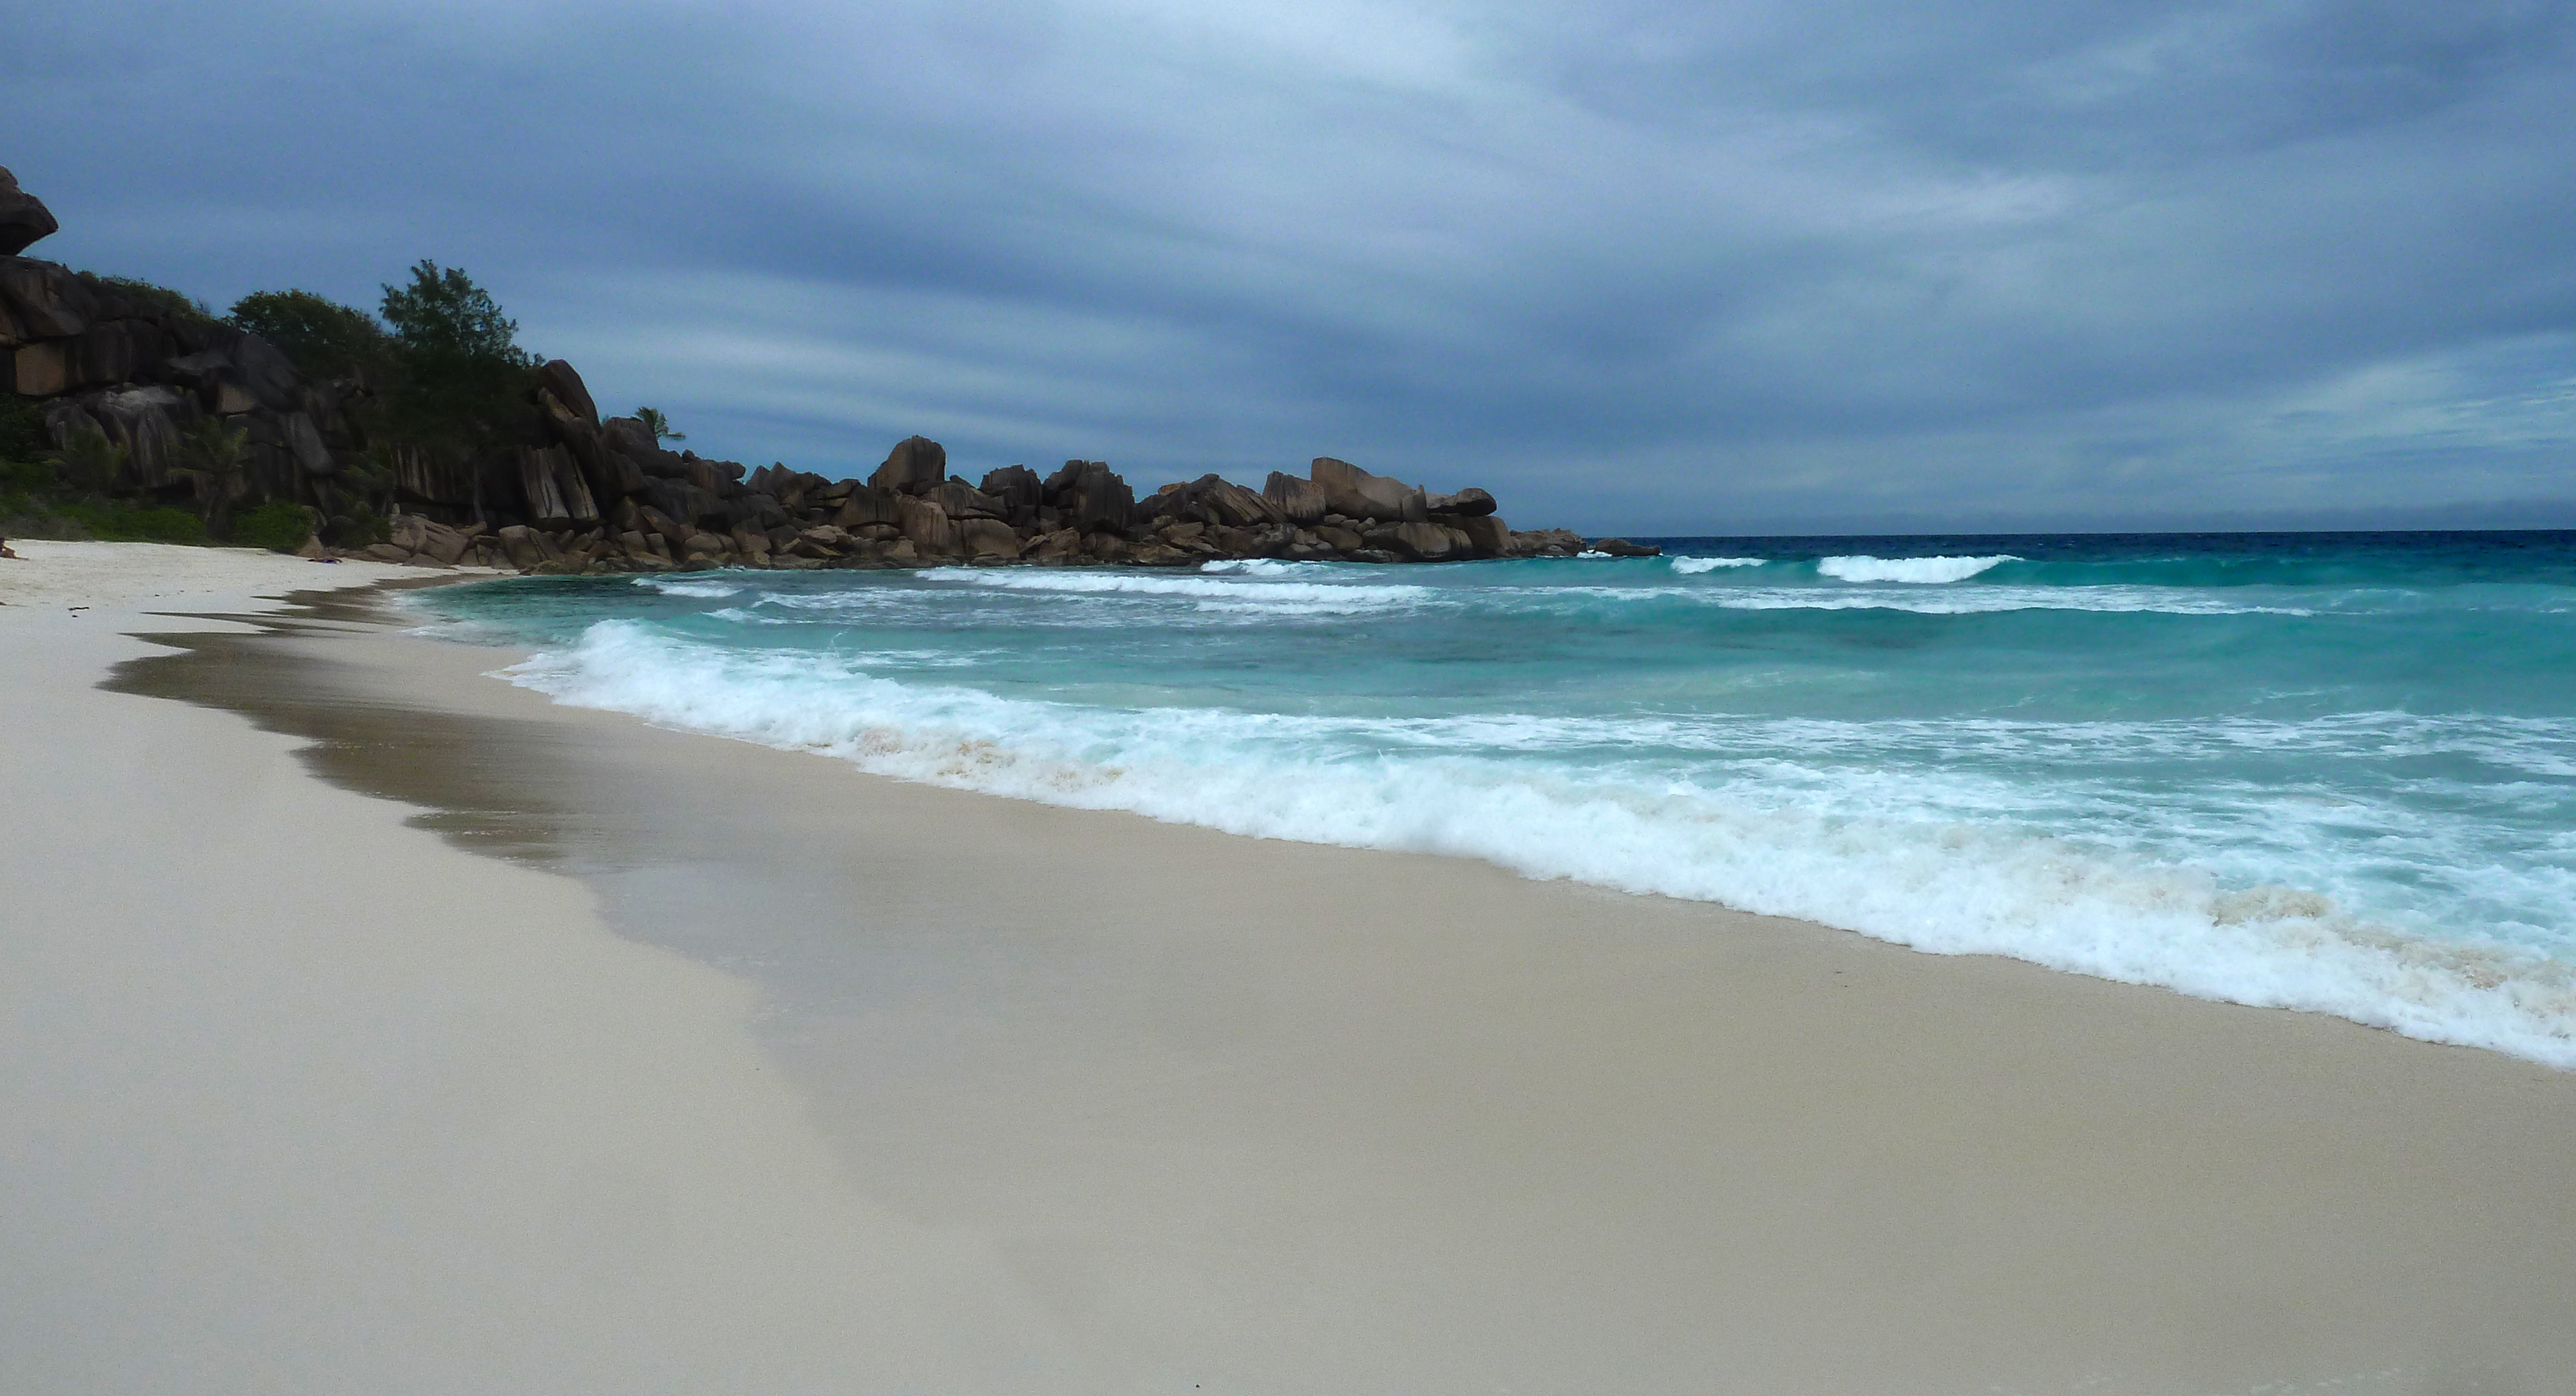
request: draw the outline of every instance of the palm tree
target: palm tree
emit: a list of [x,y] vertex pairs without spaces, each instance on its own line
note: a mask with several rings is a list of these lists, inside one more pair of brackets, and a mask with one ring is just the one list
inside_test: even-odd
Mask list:
[[85,426],[73,432],[60,456],[67,482],[82,492],[103,496],[110,492],[130,455],[128,446],[110,440],[102,429],[92,426]]
[[247,428],[227,428],[219,417],[203,417],[183,434],[181,449],[187,464],[172,467],[172,473],[190,476],[196,481],[201,511],[210,533],[220,538],[228,534],[232,496],[244,468],[242,460],[248,437]]
[[335,479],[343,494],[361,508],[371,512],[388,513],[398,476],[394,447],[376,443],[342,461]]
[[671,430],[668,419],[660,410],[649,406],[636,409],[636,417],[653,436],[657,445],[663,440],[682,441],[687,439],[685,434]]

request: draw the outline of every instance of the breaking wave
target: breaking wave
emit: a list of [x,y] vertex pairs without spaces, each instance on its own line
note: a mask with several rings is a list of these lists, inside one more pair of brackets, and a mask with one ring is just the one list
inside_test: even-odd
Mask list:
[[[1129,709],[1000,696],[972,687],[879,678],[857,656],[727,649],[616,619],[504,672],[514,681],[571,704],[628,712],[656,723],[837,757],[886,776],[1082,808],[1117,809],[1240,833],[1331,844],[1479,857],[1520,873],[1811,919],[1935,953],[1990,953],[2226,1001],[2328,1012],[2426,1039],[2485,1047],[2576,1068],[2576,980],[2565,962],[2513,943],[2435,939],[2354,913],[2329,887],[2235,881],[2191,862],[1997,822],[2034,798],[2009,779],[1914,774],[1901,797],[1886,771],[1834,761],[1833,752],[1909,738],[1833,725],[1749,734],[1719,718],[1695,721],[1701,739],[1781,754],[1681,775],[1604,751],[1622,745],[1689,745],[1651,721],[1517,717],[1351,719],[1191,707]],[[2043,724],[1932,725],[1916,740],[2058,741]],[[2486,727],[2484,740],[2529,744],[2563,762],[2576,732]],[[2108,731],[2099,741],[2188,742],[2196,728],[2147,725]],[[2235,740],[2275,747],[2297,728],[2276,724]],[[1182,581],[1108,575],[1047,581]]]
[[1819,559],[1816,570],[1824,576],[1848,582],[1897,582],[1923,584],[1938,584],[1966,580],[2002,564],[2022,560],[2006,553],[1988,556],[1942,556],[1915,558],[1882,558],[1865,555],[1829,556]]
[[1421,603],[1438,598],[1436,589],[1417,585],[1337,582],[1244,581],[1186,574],[1152,574],[1110,571],[963,569],[941,574],[974,585],[1002,590],[1084,596],[1118,595],[1189,598],[1205,605],[1261,605],[1294,607],[1312,611],[1360,612]]

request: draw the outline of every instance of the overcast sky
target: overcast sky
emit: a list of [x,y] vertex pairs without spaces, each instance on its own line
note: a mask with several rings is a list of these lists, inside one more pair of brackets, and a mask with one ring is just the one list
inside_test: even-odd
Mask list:
[[844,3],[812,6],[135,4],[16,0],[0,48],[0,158],[65,224],[30,254],[168,283],[214,302],[292,284],[366,307],[418,257],[466,267],[519,319],[528,346],[575,362],[606,409],[660,405],[702,453],[848,474],[916,430],[946,442],[956,470],[1106,458],[1144,488],[1214,468],[1247,482],[1327,453],[1432,485],[1491,487],[1514,522],[1634,533],[2576,522],[2576,4],[1829,0],[1747,6],[1673,3]]

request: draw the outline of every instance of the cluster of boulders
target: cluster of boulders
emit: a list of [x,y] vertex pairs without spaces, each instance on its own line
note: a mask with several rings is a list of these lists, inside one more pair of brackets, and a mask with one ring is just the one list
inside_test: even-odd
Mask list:
[[47,430],[60,448],[84,431],[96,431],[125,450],[121,478],[108,483],[120,493],[147,497],[191,488],[185,479],[174,479],[184,432],[205,416],[218,416],[247,434],[241,490],[250,497],[313,501],[313,481],[328,478],[361,440],[345,409],[351,385],[309,382],[268,342],[136,287],[78,274],[58,264],[15,255],[30,243],[57,230],[53,216],[0,168],[0,371],[0,386],[43,403]]
[[1573,555],[1590,550],[1649,556],[1656,550],[1609,538],[1592,544],[1567,530],[1514,532],[1496,515],[1494,499],[1480,488],[1440,496],[1328,457],[1315,460],[1306,479],[1274,471],[1258,492],[1211,475],[1165,486],[1144,499],[1102,462],[1070,461],[1046,477],[1020,464],[989,471],[978,485],[948,474],[941,444],[916,436],[899,443],[867,481],[839,480],[773,466],[756,471],[661,449],[635,418],[593,423],[570,369],[550,364],[549,404],[562,407],[563,444],[527,454],[527,491],[561,501],[564,515],[494,527],[409,514],[396,518],[393,539],[364,553],[388,562],[491,565],[532,572],[655,571],[719,567],[916,567],[966,563],[1189,565],[1220,559],[1271,558],[1382,563]]
[[[1387,563],[1654,551],[1611,539],[1590,543],[1568,531],[1513,532],[1481,488],[1438,495],[1332,458],[1316,459],[1306,479],[1274,471],[1258,491],[1209,474],[1141,497],[1102,461],[1069,461],[1049,475],[1015,464],[970,481],[948,473],[945,449],[919,436],[900,442],[866,482],[675,454],[640,417],[602,418],[578,372],[558,359],[535,370],[517,445],[473,455],[394,445],[374,453],[385,477],[367,484],[395,500],[389,539],[353,551],[378,560],[571,572],[754,566],[800,568],[994,563],[1175,565],[1254,557]],[[15,392],[44,402],[45,423],[59,449],[93,429],[124,449],[117,493],[173,497],[197,483],[175,475],[186,430],[209,415],[248,433],[244,468],[230,486],[246,502],[293,500],[328,515],[351,496],[333,483],[367,446],[358,382],[311,383],[271,344],[170,298],[14,254],[55,229],[52,215],[0,169],[0,349]]]

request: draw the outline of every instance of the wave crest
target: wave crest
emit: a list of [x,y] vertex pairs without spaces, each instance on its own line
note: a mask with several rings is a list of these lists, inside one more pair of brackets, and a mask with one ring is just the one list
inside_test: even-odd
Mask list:
[[662,635],[640,622],[609,621],[503,672],[568,704],[624,711],[657,723],[838,757],[885,776],[1298,841],[1477,857],[1520,873],[1812,919],[1935,953],[1989,953],[2214,999],[2327,1012],[2427,1039],[2489,1048],[2576,1068],[2576,973],[2543,955],[2500,945],[2438,943],[2354,918],[2321,892],[2271,884],[2230,891],[2213,872],[2010,827],[1830,810],[1799,800],[1780,771],[1751,785],[1642,778],[1647,772],[1534,763],[1479,753],[1337,743],[1316,719],[1208,708],[1102,709],[873,676],[845,655],[726,651]]
[[992,570],[959,570],[948,575],[970,584],[1009,591],[1086,596],[1133,595],[1188,598],[1228,606],[1257,605],[1304,611],[1370,611],[1425,602],[1438,595],[1433,588],[1416,585],[1236,580],[1224,575],[1191,574],[1171,575],[1097,571]]
[[1939,556],[1919,558],[1880,558],[1868,555],[1827,556],[1817,562],[1820,575],[1848,582],[1896,582],[1926,584],[1948,583],[1970,578],[2001,564],[2023,560],[2013,555],[2000,554],[1987,556]]

